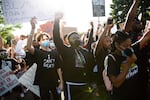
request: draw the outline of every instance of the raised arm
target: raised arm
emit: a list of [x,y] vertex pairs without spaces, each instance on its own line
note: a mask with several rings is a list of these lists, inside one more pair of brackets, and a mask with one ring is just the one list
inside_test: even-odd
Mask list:
[[63,16],[63,14],[61,13],[56,13],[54,23],[53,32],[53,36],[54,42],[56,46],[56,47],[60,54],[61,53],[62,54],[64,50],[63,51],[64,47],[64,44],[60,34],[60,20]]
[[30,22],[31,24],[31,31],[28,37],[27,44],[27,50],[32,54],[34,54],[34,48],[32,46],[32,39],[35,31],[35,27],[36,19],[35,17],[33,18],[32,18]]
[[141,39],[136,42],[131,45],[133,45],[139,42],[140,46],[140,50],[141,49],[146,46],[147,46],[147,45],[150,40],[150,30],[146,31],[148,32],[145,32]]
[[141,0],[134,0],[133,3],[130,8],[128,12],[124,26],[124,30],[127,32],[129,32],[131,29],[132,23],[135,17],[136,13],[136,11]]
[[94,51],[96,56],[98,54],[102,48],[102,42],[105,36],[108,36],[109,34],[108,35],[109,29],[110,31],[113,26],[113,24],[107,24],[104,29],[104,30],[99,37],[98,41],[97,42],[95,50]]
[[90,52],[91,48],[91,45],[93,42],[94,41],[93,36],[93,30],[94,26],[93,22],[90,22],[91,28],[90,33],[88,38],[87,47],[87,48]]

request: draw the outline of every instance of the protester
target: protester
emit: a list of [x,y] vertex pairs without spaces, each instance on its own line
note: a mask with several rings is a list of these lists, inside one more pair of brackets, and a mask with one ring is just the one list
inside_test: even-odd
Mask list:
[[106,99],[107,99],[108,95],[107,96],[107,92],[104,85],[102,76],[102,72],[104,69],[104,60],[106,56],[107,56],[111,49],[111,45],[112,41],[110,35],[110,33],[109,33],[112,27],[113,27],[113,23],[109,24],[106,24],[104,30],[100,33],[99,34],[98,40],[96,41],[96,45],[94,49],[94,54],[96,62],[96,63],[98,66],[98,74],[97,78],[98,77],[97,79],[100,90],[100,97],[102,97]]
[[[112,51],[111,53],[116,60],[115,61],[112,57],[108,56],[108,64],[107,73],[113,85],[113,88],[111,98],[113,100],[145,100],[145,95],[141,92],[145,92],[139,90],[144,90],[144,88],[142,84],[141,85],[142,77],[141,75],[140,77],[140,70],[142,66],[139,65],[138,62],[140,59],[139,55],[140,51],[147,42],[150,41],[150,31],[147,32],[141,40],[134,44],[133,45],[129,35],[124,31],[117,31],[115,34],[114,40],[112,45],[113,47]],[[132,43],[132,47],[131,45]]]
[[[136,13],[138,10],[137,8],[141,0],[134,0],[133,4],[130,9],[127,15],[126,21],[124,27],[125,31],[128,32],[131,38],[132,42],[133,43],[141,39],[141,38],[144,34],[144,32],[147,32],[145,30],[149,31],[148,30],[146,26],[144,26],[144,25],[136,15]],[[139,71],[141,79],[141,83],[143,88],[143,90],[141,90],[143,95],[146,94],[144,95],[148,94],[146,92],[148,88],[149,80],[148,72],[149,74],[148,70],[150,69],[149,66],[149,55],[150,51],[149,46],[150,46],[150,42],[146,44],[146,46],[140,50],[139,57],[137,58],[141,59],[137,62],[139,66],[143,66],[141,67],[140,67]],[[149,100],[148,97],[147,100]]]
[[[63,89],[63,81],[62,77],[61,66],[62,66],[60,58],[56,50],[53,50],[49,48],[50,45],[49,38],[48,34],[40,34],[38,38],[40,39],[39,43],[40,45],[40,49],[34,48],[32,46],[32,38],[34,34],[35,28],[35,18],[32,18],[31,21],[31,32],[28,38],[27,45],[28,52],[29,52],[34,55],[35,59],[35,63],[37,63],[37,68],[35,78],[34,84],[39,85],[40,90],[40,94],[41,100],[52,100],[51,98],[53,97],[53,100],[60,100],[59,99],[59,95],[58,97],[57,89]],[[59,82],[58,83],[58,78],[61,81]],[[52,93],[52,97],[51,95]]]
[[[59,26],[60,20],[63,16],[63,14],[61,13],[57,13],[55,17],[53,33],[54,42],[56,46],[56,47],[60,54],[63,60],[63,72],[65,88],[64,89],[65,95],[65,99],[68,100],[85,100],[84,96],[88,93],[84,91],[87,89],[88,91],[89,86],[88,86],[93,80],[92,76],[93,72],[92,70],[95,64],[93,56],[89,51],[81,47],[80,42],[81,42],[80,39],[79,34],[76,32],[72,32],[67,35],[70,46],[71,47],[66,47],[68,46],[64,45],[63,41],[60,36],[60,28]],[[90,98],[86,98],[86,100],[90,100]]]
[[20,35],[20,37],[18,41],[17,42],[15,49],[15,56],[21,56],[21,58],[25,58],[26,54],[24,48],[25,47],[27,43],[27,39],[25,35]]

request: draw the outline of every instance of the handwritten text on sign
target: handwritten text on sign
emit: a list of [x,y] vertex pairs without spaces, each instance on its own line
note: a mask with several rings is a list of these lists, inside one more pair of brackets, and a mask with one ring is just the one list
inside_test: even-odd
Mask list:
[[54,16],[54,13],[59,9],[55,7],[60,7],[60,5],[56,5],[56,1],[59,1],[57,0],[2,0],[2,5],[5,18],[5,20],[9,23],[19,23],[28,21],[32,18],[31,17],[35,16],[39,19],[37,20],[52,20]]
[[15,87],[19,84],[17,77],[13,74],[9,74],[9,73],[11,70],[7,65],[6,67],[0,70],[0,96],[1,96],[7,92]]

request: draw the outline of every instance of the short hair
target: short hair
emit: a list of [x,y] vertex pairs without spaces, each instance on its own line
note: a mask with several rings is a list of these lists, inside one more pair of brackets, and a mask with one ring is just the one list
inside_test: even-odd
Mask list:
[[43,37],[44,35],[48,37],[50,39],[49,35],[45,33],[40,34],[37,38],[37,41],[40,41]]

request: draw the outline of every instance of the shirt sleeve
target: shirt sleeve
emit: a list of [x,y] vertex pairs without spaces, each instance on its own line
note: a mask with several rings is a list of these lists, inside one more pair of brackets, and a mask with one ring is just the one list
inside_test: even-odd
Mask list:
[[107,64],[108,62],[107,71],[107,75],[109,76],[114,75],[112,76],[117,76],[119,72],[119,68],[117,68],[116,62],[112,57],[108,56],[108,60]]

